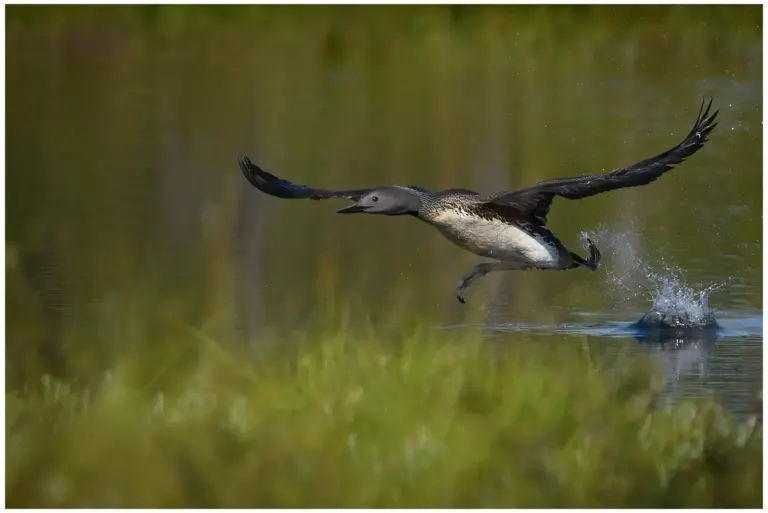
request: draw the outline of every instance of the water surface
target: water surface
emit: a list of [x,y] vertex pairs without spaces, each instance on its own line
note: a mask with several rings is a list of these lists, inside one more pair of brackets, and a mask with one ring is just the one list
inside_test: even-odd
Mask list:
[[[669,386],[686,395],[715,391],[740,412],[762,384],[761,224],[762,52],[760,7],[508,7],[484,8],[408,7],[70,8],[10,7],[7,11],[7,271],[9,376],[19,384],[46,372],[77,374],[102,371],[118,348],[135,347],[143,351],[175,350],[157,338],[173,332],[166,320],[194,325],[218,340],[257,345],[264,330],[301,331],[310,318],[339,315],[337,305],[351,304],[352,317],[388,325],[416,315],[429,326],[483,324],[503,335],[522,327],[558,343],[571,343],[575,335],[614,344],[630,341],[669,368]],[[607,171],[652,156],[678,143],[690,129],[703,96],[714,97],[720,122],[704,149],[654,184],[577,201],[555,200],[549,219],[552,230],[570,247],[581,252],[581,231],[599,234],[605,265],[600,271],[506,273],[488,276],[468,290],[466,307],[453,298],[454,283],[479,259],[450,244],[435,230],[412,219],[334,215],[342,203],[290,202],[262,196],[241,177],[236,159],[243,154],[282,177],[322,187],[356,187],[395,183],[437,188],[464,187],[485,191],[523,186],[542,179]],[[635,321],[651,306],[652,296],[640,285],[647,273],[632,273],[641,263],[665,275],[675,267],[694,290],[725,282],[708,302],[731,335],[674,350],[641,343],[607,329]]]

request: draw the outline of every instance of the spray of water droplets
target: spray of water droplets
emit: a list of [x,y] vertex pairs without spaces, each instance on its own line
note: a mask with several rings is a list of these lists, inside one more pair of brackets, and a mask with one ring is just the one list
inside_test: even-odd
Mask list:
[[610,265],[606,267],[606,278],[616,294],[618,302],[628,301],[639,296],[648,297],[653,303],[652,309],[662,313],[688,319],[694,322],[702,321],[713,313],[708,304],[710,294],[726,285],[728,280],[707,286],[697,291],[686,282],[684,269],[668,264],[662,257],[655,266],[650,264],[640,256],[643,242],[637,230],[613,231],[603,225],[594,230],[580,234],[584,245],[589,237],[601,250],[610,257]]

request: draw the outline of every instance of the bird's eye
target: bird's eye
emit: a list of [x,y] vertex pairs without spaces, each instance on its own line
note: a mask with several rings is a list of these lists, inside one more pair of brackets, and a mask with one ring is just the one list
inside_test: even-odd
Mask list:
[[373,196],[371,199],[372,202],[377,202],[379,198],[377,196]]

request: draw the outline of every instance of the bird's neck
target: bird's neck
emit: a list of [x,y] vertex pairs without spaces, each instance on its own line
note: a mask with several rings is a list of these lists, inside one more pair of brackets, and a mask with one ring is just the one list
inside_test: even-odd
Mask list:
[[426,205],[429,201],[429,194],[427,193],[404,187],[402,187],[403,193],[400,199],[403,207],[401,212],[398,212],[399,215],[410,215],[420,217]]

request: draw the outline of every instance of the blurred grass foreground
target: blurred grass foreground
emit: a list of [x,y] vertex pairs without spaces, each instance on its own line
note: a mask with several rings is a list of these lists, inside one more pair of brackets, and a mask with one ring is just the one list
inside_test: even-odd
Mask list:
[[470,333],[412,331],[386,335],[356,334],[346,326],[337,333],[295,341],[293,355],[273,355],[252,366],[198,333],[200,363],[195,372],[159,387],[168,368],[155,362],[141,364],[158,372],[153,377],[141,380],[127,363],[107,375],[98,386],[82,388],[44,378],[40,393],[7,396],[7,504],[11,507],[667,507],[760,507],[762,499],[762,426],[754,418],[738,423],[713,402],[659,405],[652,366],[635,357],[607,363],[585,345],[545,343],[521,339],[518,344],[495,346]]
[[[396,278],[362,250],[344,260],[343,248],[364,242],[301,223],[302,235],[268,245],[261,209],[234,167],[238,151],[256,146],[279,169],[327,169],[316,183],[339,181],[365,168],[383,184],[406,177],[448,187],[471,173],[468,126],[480,126],[475,116],[514,112],[521,147],[539,146],[535,165],[556,170],[549,134],[567,133],[575,125],[548,128],[539,120],[546,109],[605,95],[582,72],[598,67],[616,79],[616,54],[630,71],[636,94],[654,89],[683,63],[706,62],[711,70],[759,36],[760,10],[679,7],[559,9],[541,8],[343,8],[17,7],[8,8],[9,110],[6,378],[6,500],[9,507],[755,507],[762,505],[762,419],[735,418],[712,401],[665,402],[655,367],[643,358],[602,354],[585,339],[546,340],[513,336],[497,345],[474,329],[438,330],[434,294],[445,294],[467,262],[448,263],[413,286],[413,275]],[[436,266],[426,241],[414,259],[413,274]],[[348,299],[377,275],[387,287],[368,290],[365,302]],[[670,80],[687,110],[688,83]],[[549,303],[530,286],[518,301]],[[567,138],[559,152],[598,144]],[[417,145],[436,156],[420,166]],[[351,95],[332,88],[345,81],[356,87]],[[429,63],[432,83],[414,73]],[[359,306],[350,314],[337,307],[343,300]],[[644,59],[651,64],[641,75],[634,63]],[[518,107],[496,108],[508,95]],[[350,118],[338,129],[323,120]],[[276,225],[282,236],[298,224]],[[303,211],[285,214],[305,224]],[[412,265],[402,258],[391,273]],[[615,105],[632,103],[615,93]],[[630,32],[646,44],[623,39]],[[239,243],[251,252],[240,260]],[[711,33],[726,34],[716,45]]]

